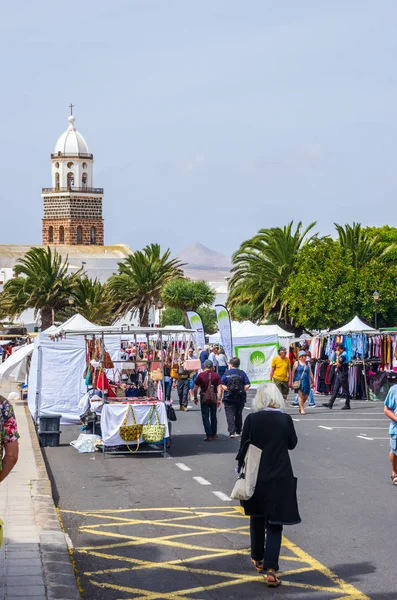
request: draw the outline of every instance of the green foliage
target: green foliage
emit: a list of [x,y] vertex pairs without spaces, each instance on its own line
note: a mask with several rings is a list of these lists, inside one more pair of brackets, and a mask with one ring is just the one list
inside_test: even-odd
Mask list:
[[358,269],[373,260],[378,259],[387,262],[390,258],[390,252],[397,249],[397,244],[391,245],[381,244],[379,235],[375,232],[370,235],[366,229],[362,229],[361,225],[354,222],[352,226],[348,225],[343,226],[335,224],[336,229],[338,233],[340,246],[345,250],[349,251],[351,256],[351,263],[354,268]]
[[205,306],[200,306],[199,313],[202,318],[203,325],[205,333],[209,335],[216,333],[218,329],[217,324],[217,319],[216,310]]
[[292,221],[286,227],[280,228],[261,229],[257,235],[243,243],[233,257],[233,263],[232,276],[229,283],[230,291],[228,304],[233,314],[241,306],[249,304],[252,308],[252,315],[257,319],[273,314],[286,323],[290,322],[288,310],[288,299],[283,296],[283,291],[288,284],[290,278],[295,272],[300,251],[306,246],[311,244],[317,235],[306,237],[316,223],[310,224],[306,229],[302,230],[302,223],[299,222],[294,232]]
[[0,296],[0,313],[4,316],[16,317],[29,308],[35,309],[36,314],[40,311],[42,326],[42,331],[52,325],[54,313],[65,308],[68,304],[68,299],[74,292],[78,283],[81,271],[68,275],[68,258],[64,261],[59,253],[49,247],[45,248],[30,248],[23,258],[18,261],[13,271],[17,277],[6,282],[4,289]]
[[177,308],[173,308],[169,307],[162,310],[161,314],[160,325],[161,327],[177,325],[185,325],[185,316],[182,310]]
[[316,242],[301,251],[297,271],[290,279],[289,284],[283,292],[283,297],[288,304],[290,314],[295,324],[310,329],[333,329],[347,322],[357,314],[373,325],[375,308],[372,294],[376,290],[380,292],[378,326],[393,326],[397,319],[397,295],[393,283],[397,276],[397,267],[377,259],[373,259],[359,268],[354,268],[353,264],[354,258],[349,249],[341,246],[339,242],[328,238]]
[[163,288],[161,294],[161,298],[167,307],[178,308],[183,311],[192,310],[196,311],[200,307],[204,305],[211,305],[214,301],[216,296],[215,292],[207,282],[203,281],[194,281],[187,278],[176,279],[167,283]]
[[118,264],[119,273],[111,277],[108,282],[111,293],[119,314],[124,314],[130,311],[138,312],[141,326],[147,326],[150,307],[157,304],[160,299],[161,291],[167,283],[173,279],[183,277],[182,263],[177,259],[170,259],[171,252],[168,248],[163,255],[159,244],[149,244],[142,250],[130,255]]
[[231,314],[231,318],[235,321],[242,322],[248,320],[253,321],[253,322],[257,320],[257,316],[256,316],[252,304],[237,304],[232,307],[230,312]]
[[382,251],[388,250],[387,255],[387,260],[391,262],[397,262],[397,228],[386,225],[381,227],[367,227],[363,229],[364,233],[371,239],[376,238],[379,246]]
[[97,279],[93,280],[85,276],[80,278],[74,291],[75,304],[74,305],[74,311],[82,315],[92,323],[100,325],[110,325],[115,317],[115,312],[112,297],[109,289],[107,285],[102,283]]

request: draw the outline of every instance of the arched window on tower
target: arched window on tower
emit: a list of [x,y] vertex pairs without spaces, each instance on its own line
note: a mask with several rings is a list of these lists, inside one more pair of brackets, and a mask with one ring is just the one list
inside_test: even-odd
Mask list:
[[92,226],[90,230],[90,243],[91,245],[95,245],[96,243],[96,230],[94,226]]
[[60,184],[60,177],[59,172],[56,172],[55,175],[55,189],[58,190],[59,190]]
[[59,231],[59,241],[60,243],[64,243],[64,237],[65,239],[64,231],[64,227],[62,226],[60,226]]
[[80,244],[80,246],[83,242],[83,231],[81,226],[79,226],[77,227],[76,238],[77,244]]
[[53,243],[54,241],[54,233],[53,226],[50,226],[48,230],[48,239],[49,243]]
[[86,189],[87,187],[88,176],[86,172],[85,171],[82,175],[82,185],[83,189]]
[[67,177],[67,186],[70,191],[73,188],[74,184],[74,173],[72,172],[68,172]]

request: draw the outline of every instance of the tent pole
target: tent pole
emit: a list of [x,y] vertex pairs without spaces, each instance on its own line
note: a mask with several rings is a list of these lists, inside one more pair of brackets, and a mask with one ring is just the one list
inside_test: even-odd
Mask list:
[[39,413],[40,402],[41,396],[41,379],[42,381],[41,373],[42,353],[42,349],[40,345],[38,347],[37,376],[36,387],[35,401],[35,405],[34,422],[37,428]]

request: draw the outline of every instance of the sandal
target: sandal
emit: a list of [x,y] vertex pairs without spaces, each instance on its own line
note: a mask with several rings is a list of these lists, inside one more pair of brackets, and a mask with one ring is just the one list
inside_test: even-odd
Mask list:
[[304,415],[306,415],[305,411],[300,409],[299,410],[299,414]]
[[270,587],[274,588],[280,586],[282,582],[281,581],[276,575],[277,574],[273,571],[266,571],[265,575],[266,577],[267,582],[267,586]]
[[257,571],[262,573],[264,568],[263,561],[264,560],[257,561],[253,559],[251,559],[252,564],[254,565]]
[[391,478],[392,484],[396,486],[397,486],[397,475],[395,475],[393,476],[392,474]]

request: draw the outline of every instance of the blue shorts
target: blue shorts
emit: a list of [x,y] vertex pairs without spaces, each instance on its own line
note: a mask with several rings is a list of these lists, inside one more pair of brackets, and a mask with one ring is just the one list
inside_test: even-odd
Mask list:
[[390,437],[390,450],[393,454],[397,456],[397,435],[395,434],[391,434]]

